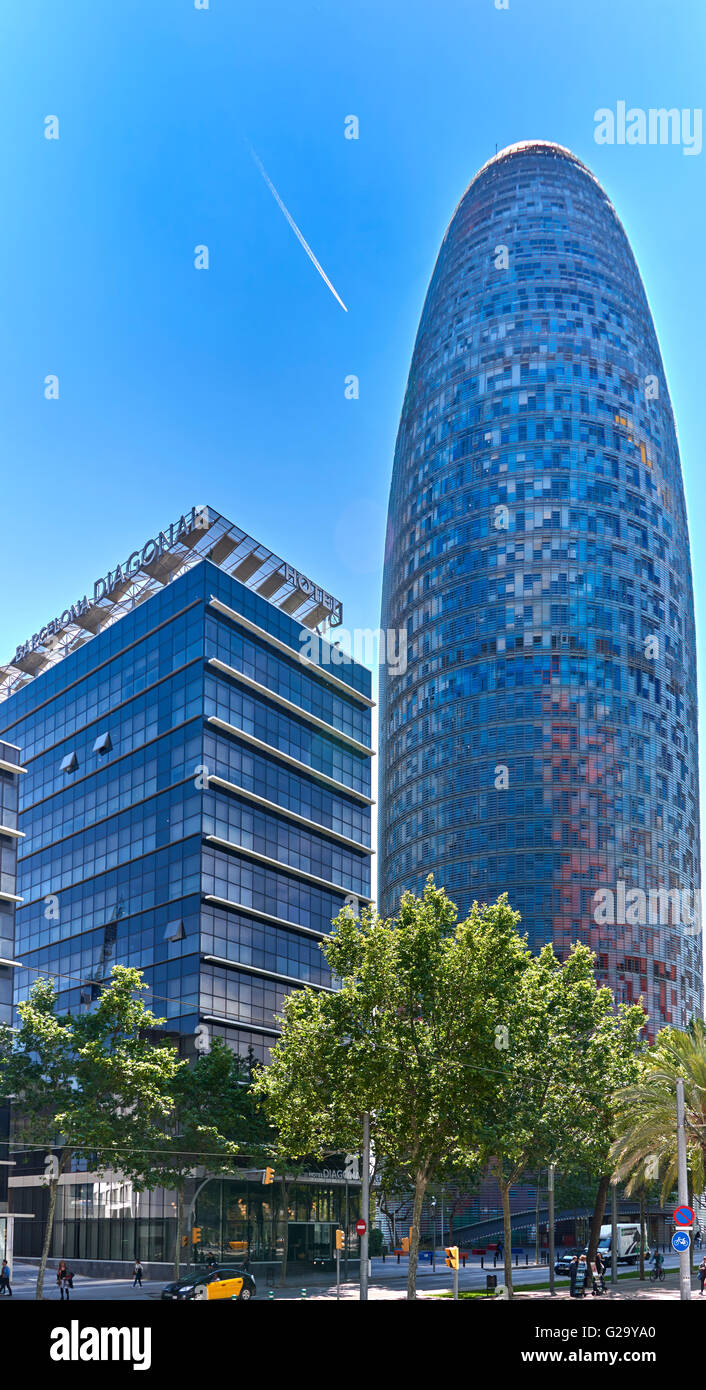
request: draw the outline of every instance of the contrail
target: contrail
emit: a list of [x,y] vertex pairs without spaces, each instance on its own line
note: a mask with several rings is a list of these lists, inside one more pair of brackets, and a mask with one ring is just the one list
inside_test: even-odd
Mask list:
[[299,229],[291,216],[268,175],[261,161],[252,147],[250,146],[251,154],[259,169],[265,182],[293,231],[322,278],[342,308],[347,312],[347,307],[343,302]]

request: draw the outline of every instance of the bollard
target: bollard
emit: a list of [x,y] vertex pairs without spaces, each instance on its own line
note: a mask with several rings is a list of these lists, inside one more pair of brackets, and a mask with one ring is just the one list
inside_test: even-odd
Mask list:
[[525,1267],[529,1266],[528,1265],[528,1252],[525,1252]]
[[481,1270],[485,1269],[484,1268],[484,1254],[482,1253],[480,1258],[481,1260]]

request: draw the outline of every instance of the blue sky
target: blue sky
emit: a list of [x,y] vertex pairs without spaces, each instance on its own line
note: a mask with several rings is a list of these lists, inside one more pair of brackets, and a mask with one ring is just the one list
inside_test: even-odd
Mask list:
[[[703,476],[705,155],[686,158],[679,147],[596,146],[593,113],[622,99],[637,107],[703,105],[706,8],[699,0],[512,0],[499,12],[492,0],[299,0],[212,0],[206,12],[187,0],[23,0],[0,14],[0,118],[4,203],[0,234],[4,287],[0,337],[3,521],[0,554],[0,658],[84,592],[95,579],[192,503],[209,502],[344,600],[346,626],[377,626],[387,492],[400,407],[420,310],[444,229],[468,181],[496,148],[529,137],[558,140],[590,165],[613,200],[633,245],[655,317],[676,413],[691,521],[698,613],[704,618]],[[345,314],[310,262],[262,180],[250,143],[349,310]],[[346,400],[343,381],[352,372],[360,378],[360,399]],[[43,399],[46,375],[59,375],[59,401]],[[194,246],[209,246],[209,270],[194,270]],[[45,116],[59,116],[59,141],[44,139]],[[359,117],[359,140],[344,139],[344,119]]]

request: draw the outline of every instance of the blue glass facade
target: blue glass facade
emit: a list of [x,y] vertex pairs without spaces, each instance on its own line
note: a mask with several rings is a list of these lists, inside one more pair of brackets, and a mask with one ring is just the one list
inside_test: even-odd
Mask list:
[[[19,828],[19,784],[25,770],[20,763],[20,750],[13,744],[0,739],[0,1023],[11,1025],[13,1020],[13,986],[15,923],[16,905],[19,899],[17,887],[17,853],[22,834]],[[0,1098],[0,1157],[7,1159],[9,1155],[10,1106]],[[2,1165],[0,1169],[0,1209],[7,1209],[9,1167]],[[2,1255],[7,1258],[11,1250],[11,1232],[8,1245],[7,1223],[0,1220],[0,1245]]]
[[300,658],[301,623],[206,557],[0,702],[0,736],[21,748],[25,769],[19,803],[20,845],[15,953],[22,963],[15,976],[15,1000],[24,998],[39,972],[54,975],[62,1007],[89,1008],[114,963],[139,966],[153,992],[147,1001],[189,1053],[199,1024],[265,1060],[276,1035],[275,1015],[286,992],[299,983],[332,986],[318,943],[344,902],[370,896],[370,672],[354,663],[336,665],[336,674]]
[[550,940],[562,956],[576,939],[596,950],[599,977],[624,1001],[643,997],[653,1030],[665,1023],[683,1024],[702,1007],[696,661],[688,530],[677,441],[665,375],[645,292],[624,230],[605,193],[585,166],[560,146],[530,142],[504,150],[483,167],[464,194],[443,240],[423,309],[401,417],[391,484],[381,627],[408,631],[408,667],[403,677],[381,676],[380,910],[391,914],[403,888],[419,889],[431,870],[464,912],[475,898],[489,902],[506,889],[535,948]]

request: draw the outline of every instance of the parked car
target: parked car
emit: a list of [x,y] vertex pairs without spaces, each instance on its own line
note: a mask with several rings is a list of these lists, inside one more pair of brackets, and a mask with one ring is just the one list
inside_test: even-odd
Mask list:
[[165,1286],[161,1295],[162,1300],[207,1300],[233,1298],[244,1301],[254,1298],[256,1290],[256,1283],[252,1274],[242,1266],[211,1268],[197,1271]]
[[568,1275],[570,1271],[570,1262],[576,1256],[584,1252],[575,1249],[562,1252],[560,1255],[556,1256],[554,1269],[556,1274]]

